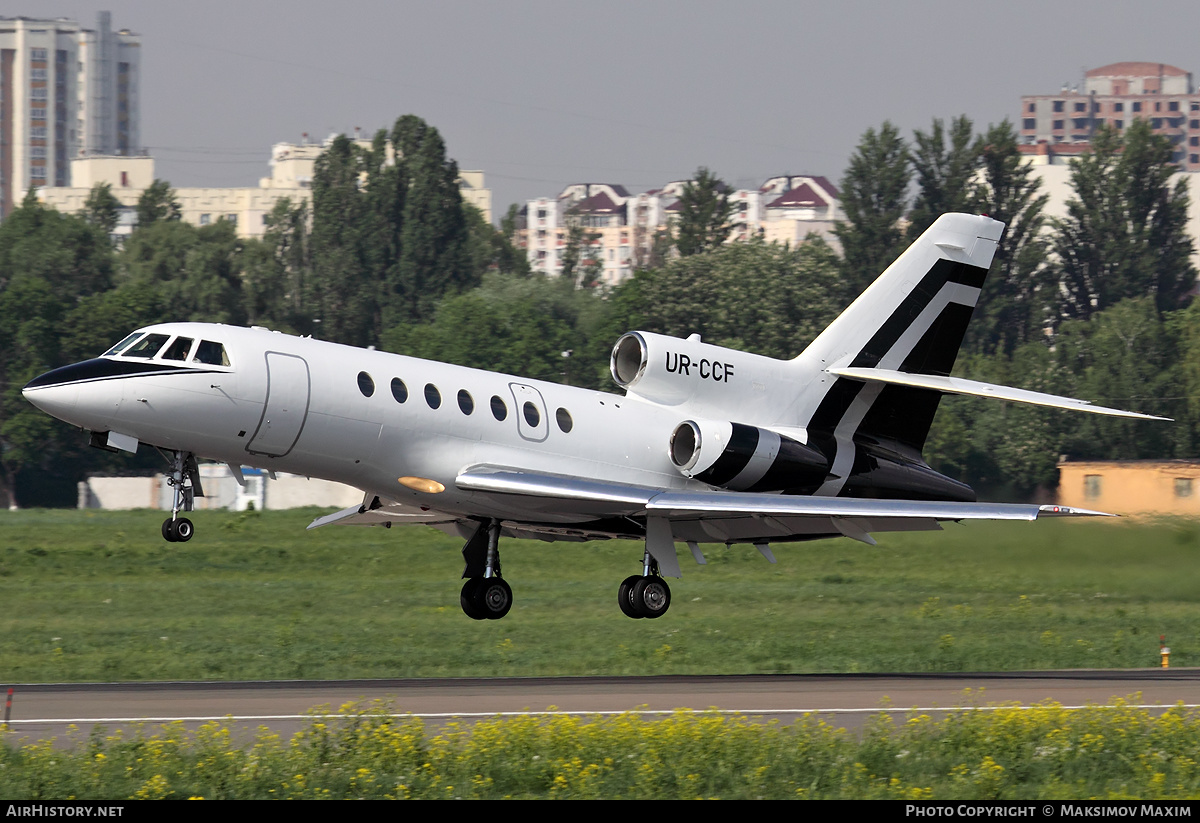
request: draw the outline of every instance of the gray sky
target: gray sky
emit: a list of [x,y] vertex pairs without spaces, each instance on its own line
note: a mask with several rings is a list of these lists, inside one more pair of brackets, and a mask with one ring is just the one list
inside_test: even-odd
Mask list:
[[266,173],[269,148],[275,142],[390,126],[399,114],[414,113],[439,128],[460,168],[485,170],[497,217],[509,203],[557,193],[571,182],[615,182],[639,191],[689,176],[702,164],[739,186],[756,185],[776,173],[813,173],[837,180],[863,131],[890,118],[906,135],[938,118],[967,114],[978,126],[1018,116],[1020,94],[1053,93],[1065,82],[1078,84],[1085,69],[1125,60],[1164,62],[1200,74],[1200,2],[914,0],[907,2],[775,0],[607,0],[390,1],[130,0],[3,0],[0,16],[68,17],[93,27],[97,10],[111,10],[114,29],[129,28],[142,36],[142,138],[156,158],[158,175],[176,186],[252,186]]

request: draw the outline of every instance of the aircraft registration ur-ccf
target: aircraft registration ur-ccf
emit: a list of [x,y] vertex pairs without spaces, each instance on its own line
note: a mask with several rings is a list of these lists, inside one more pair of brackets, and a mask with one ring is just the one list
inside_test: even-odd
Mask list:
[[425,523],[465,539],[462,609],[475,619],[504,617],[513,595],[500,570],[500,537],[582,541],[617,537],[642,541],[641,570],[619,584],[618,605],[631,618],[656,618],[667,612],[671,595],[664,577],[681,577],[676,542],[686,543],[700,564],[703,543],[752,544],[773,563],[770,544],[843,536],[873,544],[872,532],[938,530],[940,521],[1101,514],[1055,506],[979,503],[970,487],[931,469],[921,455],[941,395],[962,394],[1136,418],[1152,416],[1100,407],[1081,401],[949,376],[1004,226],[985,216],[951,214],[942,216],[796,358],[784,361],[707,344],[697,335],[683,339],[634,330],[617,339],[611,355],[611,374],[624,395],[582,389],[251,328],[199,323],[164,323],[137,330],[100,357],[49,371],[24,387],[24,396],[39,409],[90,432],[94,446],[130,451],[151,444],[168,457],[175,504],[161,531],[167,541],[188,541],[194,528],[184,516],[201,490],[197,457],[225,462],[240,480],[243,465],[340,481],[365,491],[362,504],[318,519],[311,525]]

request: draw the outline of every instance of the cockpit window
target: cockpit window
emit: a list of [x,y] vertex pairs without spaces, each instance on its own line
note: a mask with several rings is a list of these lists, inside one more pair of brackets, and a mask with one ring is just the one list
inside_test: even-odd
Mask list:
[[123,353],[125,357],[151,358],[162,348],[169,338],[169,335],[153,333],[147,335]]
[[185,337],[176,337],[173,341],[161,355],[161,359],[185,361],[193,343],[193,339]]
[[105,353],[103,356],[113,356],[120,352],[124,348],[141,335],[141,332],[134,332],[128,336]]
[[191,361],[210,365],[229,366],[230,364],[223,345],[217,342],[202,340],[197,347],[196,352]]

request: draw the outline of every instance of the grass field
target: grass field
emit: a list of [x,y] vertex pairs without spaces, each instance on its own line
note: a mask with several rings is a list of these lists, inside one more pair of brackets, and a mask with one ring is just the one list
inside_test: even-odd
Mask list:
[[502,621],[472,622],[458,608],[461,542],[423,527],[384,529],[337,527],[304,531],[317,510],[255,513],[204,512],[196,514],[197,538],[186,544],[166,544],[158,533],[162,512],[0,511],[0,680],[10,682],[522,675],[1011,670],[1086,667],[1144,667],[1158,665],[1158,638],[1165,633],[1175,666],[1200,665],[1200,522],[1066,522],[948,525],[944,533],[882,535],[876,548],[844,539],[773,547],[779,564],[771,566],[750,546],[705,546],[708,565],[699,567],[682,551],[683,580],[670,582],[675,599],[662,619],[631,621],[616,609],[616,584],[639,569],[641,546],[632,543],[558,544],[507,540],[502,545],[505,576],[516,593],[513,611]]

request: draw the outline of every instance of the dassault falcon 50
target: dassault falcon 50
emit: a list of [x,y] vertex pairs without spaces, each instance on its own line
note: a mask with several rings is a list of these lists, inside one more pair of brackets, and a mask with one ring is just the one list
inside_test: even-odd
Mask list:
[[319,518],[310,525],[426,523],[465,539],[462,608],[473,619],[500,619],[512,605],[512,592],[501,572],[500,537],[578,541],[625,537],[642,542],[641,569],[618,586],[618,605],[631,618],[656,618],[667,612],[672,594],[664,578],[681,576],[675,543],[683,542],[702,564],[701,543],[749,543],[774,563],[770,544],[842,536],[874,544],[871,532],[937,530],[941,521],[1101,514],[1055,506],[979,503],[970,487],[931,469],[921,451],[942,394],[965,394],[1133,418],[1164,419],[1092,405],[1088,402],[951,377],[952,366],[1004,227],[986,216],[951,214],[942,216],[796,358],[780,360],[707,344],[695,333],[686,340],[637,330],[621,336],[611,352],[611,374],[624,395],[581,389],[251,328],[199,323],[163,323],[137,330],[97,358],[55,369],[25,385],[24,396],[43,411],[89,432],[93,446],[133,452],[146,443],[168,457],[175,502],[161,532],[167,541],[188,541],[195,531],[186,516],[201,489],[197,457],[225,462],[240,481],[243,465],[329,479],[364,490],[363,504]]

